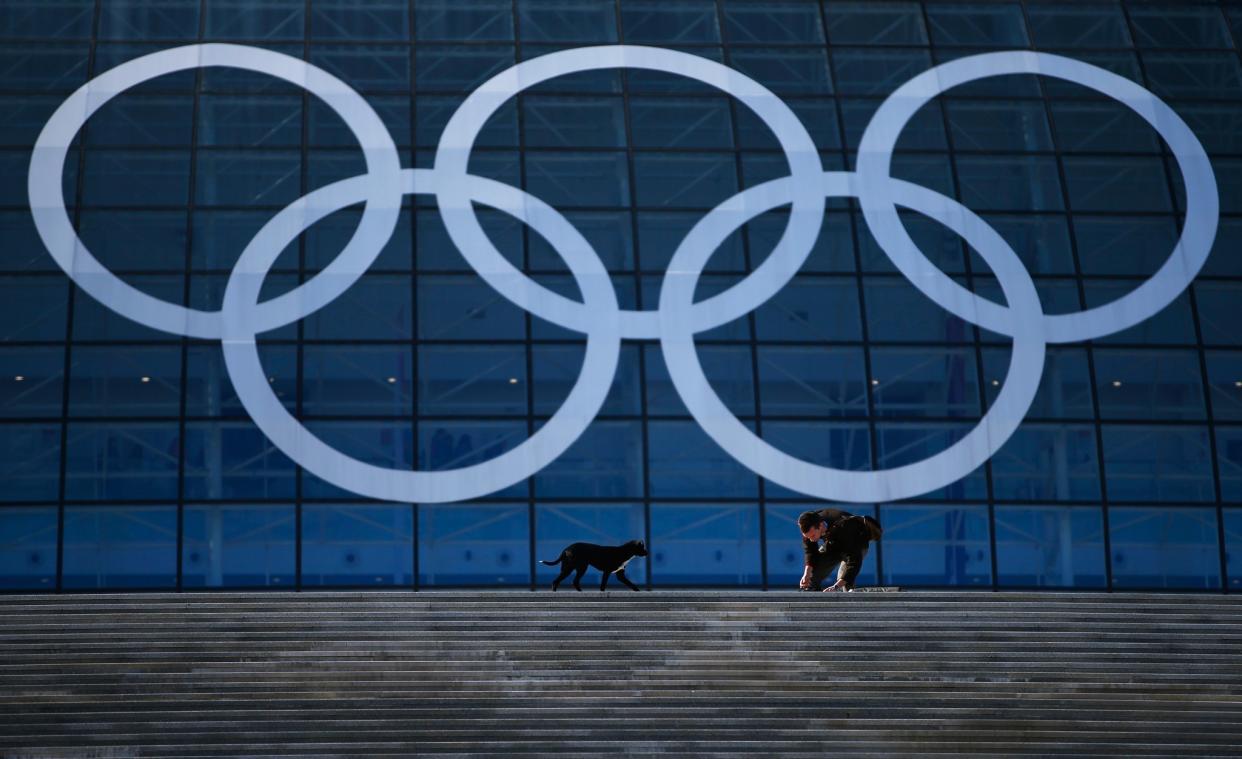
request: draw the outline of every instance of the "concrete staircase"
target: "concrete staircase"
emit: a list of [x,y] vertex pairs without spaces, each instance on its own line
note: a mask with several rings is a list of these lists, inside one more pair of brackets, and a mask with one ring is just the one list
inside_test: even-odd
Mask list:
[[506,592],[501,591],[42,595],[0,597],[0,757],[385,755],[547,757],[643,755],[741,757],[905,756],[917,754],[1048,755],[1242,755],[1242,597],[1175,594],[981,593],[608,592]]

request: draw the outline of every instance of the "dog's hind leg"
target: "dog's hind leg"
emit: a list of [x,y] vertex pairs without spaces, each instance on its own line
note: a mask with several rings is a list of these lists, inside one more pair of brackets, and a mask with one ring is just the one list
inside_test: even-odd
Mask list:
[[558,588],[559,584],[572,573],[572,567],[566,566],[562,566],[562,570],[558,577],[555,578],[552,584],[552,591],[555,592]]
[[582,578],[585,573],[587,566],[584,564],[579,567],[573,581],[573,585],[577,591],[582,591],[580,583]]
[[611,573],[606,571],[601,571],[602,577],[600,586],[600,590],[602,593],[605,589],[609,579]]
[[615,573],[618,579],[634,591],[638,591],[641,589],[637,586],[626,577],[624,569],[620,569]]

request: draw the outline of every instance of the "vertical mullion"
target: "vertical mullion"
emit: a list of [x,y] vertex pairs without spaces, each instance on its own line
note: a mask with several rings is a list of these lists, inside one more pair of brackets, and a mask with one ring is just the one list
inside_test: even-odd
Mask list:
[[[190,339],[183,335],[180,339],[180,389],[178,423],[178,459],[176,525],[175,589],[179,591],[184,589],[183,574],[186,450],[186,411],[188,399],[188,355]],[[196,199],[196,185],[198,125],[200,113],[200,101],[203,85],[203,67],[195,68],[195,80],[191,108],[190,153],[186,217],[186,242],[182,288],[183,304],[188,307],[191,301],[191,288],[194,216]],[[199,0],[200,15],[197,32],[197,42],[201,44],[205,40],[206,0]]]
[[[1201,390],[1204,394],[1215,505],[1218,558],[1221,587],[1221,592],[1228,592],[1228,578],[1223,509],[1215,430],[1215,425],[1202,331],[1198,312],[1196,295],[1191,284],[1187,283],[1185,290],[1189,301],[1201,375]],[[1186,222],[1185,214],[1178,208],[1176,188],[1169,167],[1169,153],[1167,145],[1162,139],[1160,149],[1161,163],[1168,193],[1175,217],[1183,228]],[[1134,47],[1143,86],[1150,91],[1150,84],[1144,60],[1138,44],[1134,25],[1127,4],[1123,2],[1121,7]],[[1222,22],[1232,41],[1232,31],[1222,13]]]
[[[295,590],[302,591],[303,527],[303,510],[305,470],[299,466],[295,472]],[[309,93],[303,89],[301,97],[300,191],[300,197],[304,197],[309,191],[309,114],[310,104]],[[304,351],[305,337],[304,318],[297,321],[297,342],[295,366],[295,399],[296,417],[301,423],[304,419],[304,408],[303,404],[305,372]],[[303,59],[309,63],[312,17],[312,0],[304,0]],[[305,234],[304,230],[298,237],[298,286],[304,282],[307,274]]]
[[[1103,426],[1101,418],[1096,371],[1094,360],[1094,341],[1088,341],[1084,347],[1088,365],[1088,377],[1091,388],[1093,423],[1095,433],[1099,484],[1101,499],[1101,518],[1106,590],[1112,593],[1113,587],[1109,497],[1106,472],[1107,466],[1103,444]],[[1081,308],[1085,308],[1087,303],[1081,258],[1074,221],[1074,211],[1069,197],[1067,176],[1057,134],[1055,115],[1041,81],[1040,90],[1056,161],[1074,269],[1075,281]],[[1030,29],[1029,12],[1023,3],[1023,17]],[[1127,51],[1133,51],[1138,58],[1137,49],[1132,47]]]
[[[67,455],[69,443],[68,427],[72,362],[71,355],[77,286],[71,280],[64,283],[68,290],[62,371],[62,407],[60,425],[60,443],[58,479],[57,536],[55,592],[63,592],[65,505],[67,494]],[[84,195],[88,121],[79,131],[78,173],[76,179],[73,227],[79,229]],[[86,78],[88,82],[93,78],[96,60],[100,20],[102,13],[102,0],[95,0],[88,53]]]
[[[416,471],[420,467],[419,408],[419,384],[420,380],[419,351],[418,285],[419,281],[418,252],[418,205],[416,196],[410,195],[410,226],[411,232],[410,265],[411,337],[409,347],[411,362],[411,423],[413,467]],[[411,157],[417,155],[417,105],[415,81],[417,72],[416,59],[417,20],[415,0],[408,0],[409,14],[408,25],[409,33],[410,81],[409,104],[410,121],[409,132]],[[410,506],[412,519],[411,550],[412,587],[415,592],[420,591],[419,572],[419,503],[411,502]]]
[[[855,222],[854,206],[862,207],[857,201],[851,201],[845,212],[845,217],[850,229],[855,270],[854,277],[859,305],[861,339],[861,349],[864,361],[864,391],[867,407],[867,422],[869,441],[870,467],[872,471],[878,470],[879,464],[875,406],[871,383],[874,376],[871,358],[871,344],[867,314],[863,270],[858,226]],[[820,10],[825,42],[825,50],[832,86],[834,107],[843,166],[849,167],[849,148],[844,124],[842,102],[837,86],[838,81],[834,62],[825,6],[829,0],[823,0]],[[882,541],[877,541],[875,554],[878,585],[884,583],[884,550]],[[874,503],[877,522],[883,523],[880,503]]]
[[[646,305],[643,298],[641,252],[638,220],[635,161],[629,74],[628,70],[621,68],[623,119],[629,199],[628,213],[631,231],[631,241],[634,271],[633,276],[637,309],[642,310]],[[651,520],[650,453],[650,424],[647,395],[646,344],[636,348],[638,364],[639,384],[641,455],[643,477],[642,496],[644,544],[650,547],[652,539]],[[624,19],[620,8],[621,0],[616,0],[615,14],[619,44],[625,44]],[[653,584],[653,554],[650,550],[644,560],[646,571],[645,587],[650,590]]]
[[[996,547],[995,498],[992,465],[990,459],[984,466],[990,564],[991,588],[995,593],[999,586]],[[942,126],[945,132],[948,162],[957,203],[961,204],[961,184],[956,164],[956,147],[953,140],[947,104],[947,93],[943,93],[940,105]],[[980,332],[977,325],[971,324],[972,343],[976,361],[976,399],[982,414],[986,414],[987,406]],[[968,282],[974,285],[974,277],[971,262],[969,242],[961,238],[958,246],[963,258],[963,270]],[[932,27],[926,4],[920,4],[921,16],[928,34],[929,57],[934,61],[935,46],[930,31]]]

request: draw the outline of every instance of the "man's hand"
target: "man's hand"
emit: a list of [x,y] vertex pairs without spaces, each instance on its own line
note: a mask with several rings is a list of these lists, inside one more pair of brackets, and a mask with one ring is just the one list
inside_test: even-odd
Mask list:
[[824,589],[824,592],[834,592],[838,591],[843,592],[847,591],[848,587],[844,580],[838,580],[831,586]]
[[803,590],[810,589],[812,576],[811,568],[807,566],[799,583],[799,588]]

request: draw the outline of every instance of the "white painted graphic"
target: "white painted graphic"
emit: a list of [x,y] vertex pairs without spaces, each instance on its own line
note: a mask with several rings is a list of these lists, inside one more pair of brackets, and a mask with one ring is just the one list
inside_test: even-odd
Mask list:
[[[375,111],[345,83],[309,63],[271,51],[241,45],[203,44],[160,51],[119,65],[82,86],[57,109],[35,142],[28,182],[32,214],[41,238],[60,267],[92,297],[131,320],[171,334],[221,340],[228,372],[241,401],[259,428],[290,458],[320,478],[360,495],[392,501],[434,503],[481,498],[532,476],[573,444],[599,412],[614,378],[622,339],[659,340],[674,384],[693,417],[717,444],[752,471],[789,489],[829,501],[880,502],[917,496],[960,480],[992,456],[1016,430],[1034,398],[1042,371],[1046,344],[1098,338],[1125,329],[1155,314],[1179,295],[1202,268],[1216,234],[1219,198],[1207,153],[1181,118],[1149,91],[1106,70],[1062,56],[1020,50],[974,55],[937,66],[907,82],[882,103],[862,136],[856,172],[824,171],[811,136],[786,104],[746,75],[704,58],[661,48],[619,45],[570,49],[525,61],[491,78],[468,96],[445,126],[432,169],[402,169],[394,143]],[[326,445],[289,414],[276,397],[259,362],[255,336],[297,321],[333,301],[361,277],[393,234],[404,194],[434,194],[449,235],[469,264],[495,291],[535,316],[587,336],[582,373],[560,409],[530,439],[490,461],[447,471],[392,470],[358,461]],[[695,351],[694,336],[743,316],[763,304],[791,280],[817,242],[827,197],[857,197],[871,233],[898,269],[924,294],[953,315],[1014,340],[1007,381],[986,414],[971,432],[939,454],[906,466],[877,471],[848,471],[810,464],[774,448],[734,417],[707,382]],[[60,191],[67,148],[89,116],[115,95],[162,74],[210,65],[267,73],[304,87],[329,105],[347,124],[363,150],[368,173],[317,189],[278,212],[247,245],[231,274],[219,312],[188,308],[143,294],[105,269],[76,236]],[[905,124],[922,105],[955,85],[1013,72],[1038,74],[1075,82],[1126,104],[1159,132],[1179,164],[1188,206],[1182,236],[1156,274],[1122,298],[1075,314],[1044,315],[1031,277],[1017,255],[996,231],[955,199],[889,176],[893,149]],[[790,175],[742,191],[707,213],[682,240],[664,277],[656,311],[621,310],[604,264],[584,237],[556,210],[522,190],[466,172],[475,139],[491,115],[518,92],[559,75],[604,68],[633,68],[675,73],[718,88],[751,109],[778,138]],[[322,217],[357,203],[366,204],[357,231],[330,265],[294,290],[260,303],[260,287],[281,250]],[[475,202],[508,213],[544,237],[566,262],[584,299],[581,303],[548,290],[512,266],[485,234],[474,212]],[[758,214],[788,205],[789,223],[773,251],[751,274],[725,291],[695,303],[694,288],[710,257],[729,235]],[[1005,306],[975,295],[941,272],[918,250],[899,220],[898,207],[920,212],[959,234],[999,278]]]

